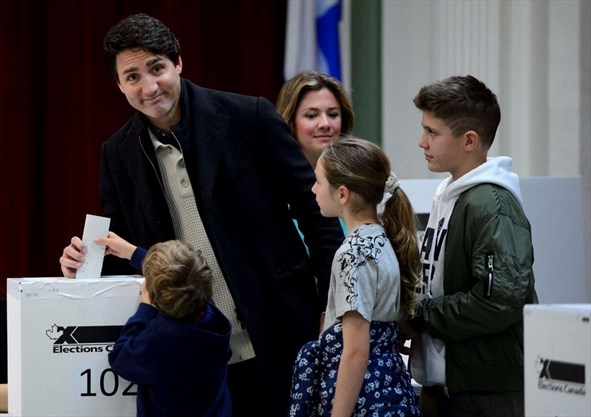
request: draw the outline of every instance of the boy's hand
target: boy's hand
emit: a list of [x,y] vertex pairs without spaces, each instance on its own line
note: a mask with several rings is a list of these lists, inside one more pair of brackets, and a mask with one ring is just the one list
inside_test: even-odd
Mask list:
[[152,300],[147,290],[146,289],[146,284],[144,279],[140,292],[140,296],[141,302],[152,305]]
[[111,254],[124,259],[131,259],[132,256],[136,248],[136,246],[128,242],[113,232],[109,231],[106,238],[100,237],[95,239],[95,242],[106,246],[105,255]]

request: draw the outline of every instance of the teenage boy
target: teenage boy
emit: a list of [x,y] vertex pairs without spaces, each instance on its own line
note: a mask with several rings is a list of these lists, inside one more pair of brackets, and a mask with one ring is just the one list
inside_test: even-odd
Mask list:
[[[413,340],[413,345],[421,341],[432,340],[444,358],[444,380],[434,386],[423,386],[421,396],[422,416],[434,415],[507,417],[524,415],[523,346],[523,306],[530,303],[537,303],[532,266],[534,260],[530,224],[523,209],[518,176],[511,171],[511,157],[488,157],[501,116],[496,96],[484,83],[470,75],[456,76],[422,87],[413,101],[422,114],[423,133],[419,143],[430,171],[451,174],[437,188],[421,251],[423,280],[418,291],[422,298],[415,317],[401,323],[403,334]],[[419,349],[411,348],[410,367],[426,358],[417,357]]]

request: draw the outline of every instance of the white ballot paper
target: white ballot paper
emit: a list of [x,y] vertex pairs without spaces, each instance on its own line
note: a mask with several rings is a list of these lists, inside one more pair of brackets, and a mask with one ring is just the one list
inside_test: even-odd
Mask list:
[[85,261],[76,273],[76,279],[96,279],[101,277],[101,273],[105,250],[105,245],[99,245],[94,240],[98,237],[106,237],[108,233],[110,224],[110,218],[87,214],[84,229],[82,240],[88,249],[88,251],[85,256]]

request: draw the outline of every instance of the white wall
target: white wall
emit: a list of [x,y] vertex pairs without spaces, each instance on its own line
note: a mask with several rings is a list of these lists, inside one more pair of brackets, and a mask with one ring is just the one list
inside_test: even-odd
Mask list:
[[585,240],[581,263],[584,267],[588,291],[591,281],[591,270],[589,238],[591,234],[591,169],[590,165],[591,139],[591,71],[590,67],[591,45],[591,6],[589,1],[561,0],[538,1],[522,0],[498,1],[442,0],[434,1],[382,0],[382,144],[391,159],[394,168],[400,178],[409,179],[441,178],[446,175],[429,173],[417,144],[421,129],[419,124],[421,115],[411,102],[421,86],[451,75],[471,74],[482,80],[498,95],[503,118],[490,155],[510,155],[513,159],[513,168],[523,179],[531,177],[580,177],[582,192],[580,202],[584,220],[580,226]]

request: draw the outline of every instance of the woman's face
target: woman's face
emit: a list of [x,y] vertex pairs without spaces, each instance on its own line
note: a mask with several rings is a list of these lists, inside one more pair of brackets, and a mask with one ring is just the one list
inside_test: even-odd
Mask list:
[[341,109],[339,103],[333,93],[327,87],[317,91],[310,91],[304,95],[296,110],[294,131],[294,135],[301,147],[304,153],[314,167],[318,158],[324,148],[341,134]]

